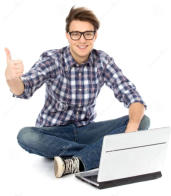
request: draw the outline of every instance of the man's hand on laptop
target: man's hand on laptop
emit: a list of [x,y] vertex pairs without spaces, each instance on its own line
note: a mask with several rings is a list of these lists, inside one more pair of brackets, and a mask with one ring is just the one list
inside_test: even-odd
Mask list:
[[133,132],[138,130],[139,124],[135,123],[128,123],[127,127],[125,131],[125,133]]
[[145,108],[144,105],[138,102],[134,102],[136,103],[132,103],[129,108],[129,121],[125,131],[126,133],[131,132],[137,131],[141,122],[141,121],[143,117]]

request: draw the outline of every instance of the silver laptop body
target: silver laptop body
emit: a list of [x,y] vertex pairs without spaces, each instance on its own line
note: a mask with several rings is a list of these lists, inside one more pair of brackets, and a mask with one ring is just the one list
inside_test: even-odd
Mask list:
[[155,179],[161,177],[161,170],[163,166],[165,156],[169,138],[171,128],[168,127],[164,128],[160,128],[134,132],[109,135],[104,136],[99,167],[95,169],[74,174],[76,177],[95,186],[100,189],[105,188],[137,182]]

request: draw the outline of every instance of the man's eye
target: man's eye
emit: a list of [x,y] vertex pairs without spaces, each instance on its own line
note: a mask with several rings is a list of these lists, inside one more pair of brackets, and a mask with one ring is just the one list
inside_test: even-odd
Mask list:
[[90,36],[93,36],[94,35],[93,32],[88,32],[84,35],[88,37]]
[[75,32],[71,34],[74,36],[78,36],[80,34],[76,32]]

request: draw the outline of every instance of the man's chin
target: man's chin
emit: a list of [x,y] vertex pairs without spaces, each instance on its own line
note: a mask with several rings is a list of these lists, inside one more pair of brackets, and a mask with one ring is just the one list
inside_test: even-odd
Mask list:
[[73,49],[73,54],[74,54],[78,57],[82,59],[88,59],[89,55],[91,51],[87,50],[85,51],[81,51],[78,49],[76,47],[74,51]]
[[89,56],[89,53],[91,53],[86,51],[86,52],[81,51],[83,52],[76,52],[77,56],[84,57]]

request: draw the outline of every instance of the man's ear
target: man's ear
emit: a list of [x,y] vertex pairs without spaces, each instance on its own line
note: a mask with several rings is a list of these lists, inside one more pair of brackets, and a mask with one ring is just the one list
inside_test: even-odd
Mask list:
[[98,35],[97,32],[98,31],[96,31],[94,39],[96,40]]

